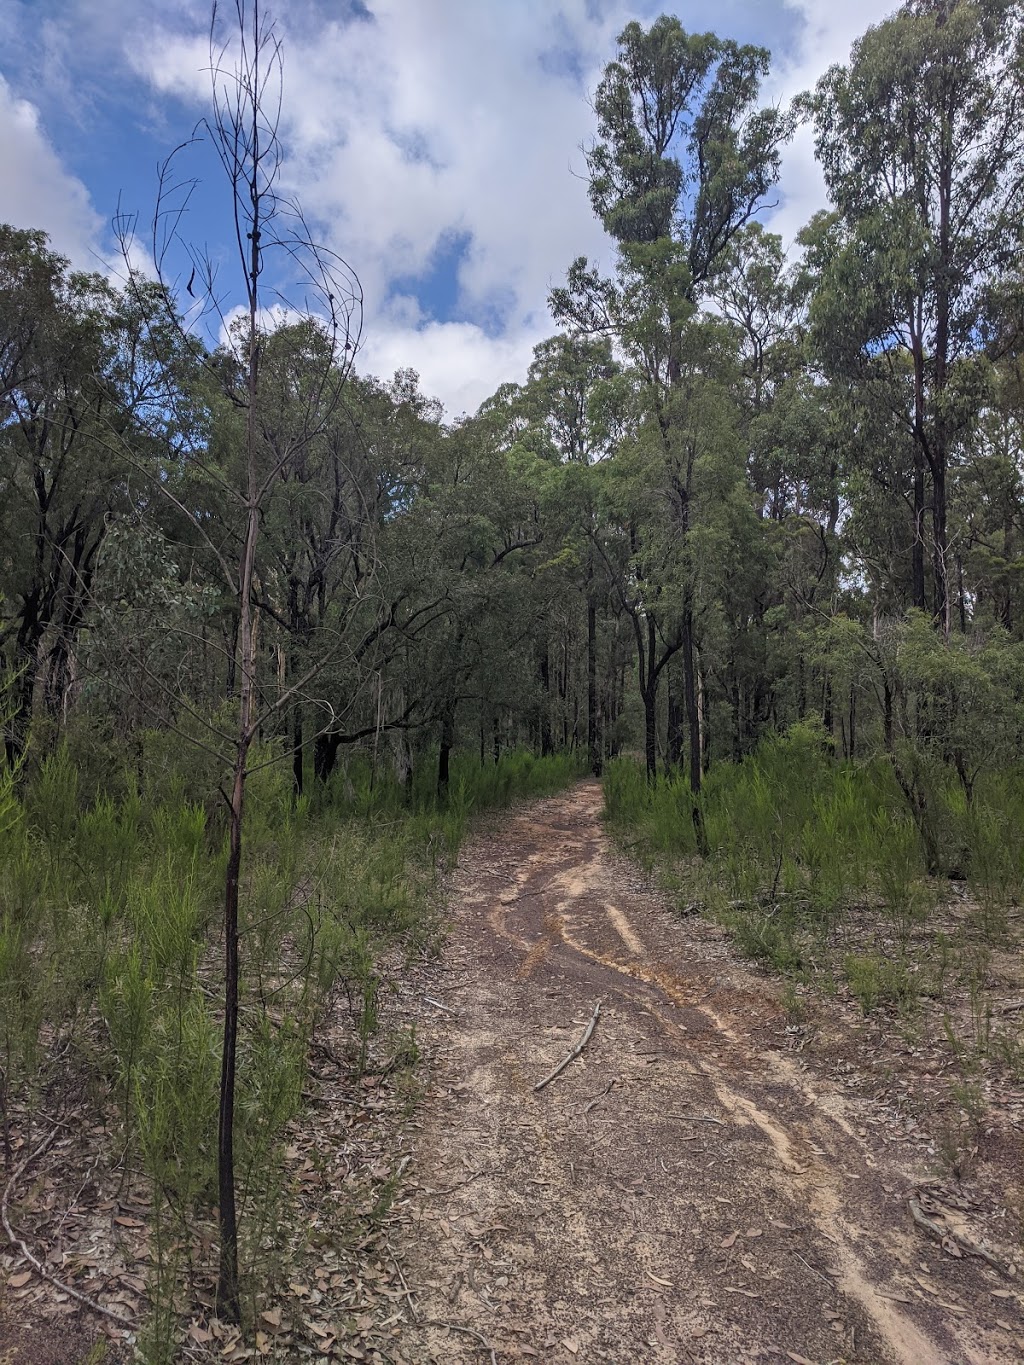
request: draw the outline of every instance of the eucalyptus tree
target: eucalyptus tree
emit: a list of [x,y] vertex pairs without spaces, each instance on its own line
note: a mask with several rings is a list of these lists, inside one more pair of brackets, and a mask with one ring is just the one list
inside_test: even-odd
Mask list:
[[[359,339],[362,297],[357,278],[340,257],[313,241],[297,207],[280,194],[282,150],[278,134],[282,83],[282,48],[273,24],[262,16],[258,0],[235,0],[233,24],[224,26],[214,4],[210,32],[211,115],[201,125],[224,172],[228,213],[237,243],[237,283],[243,303],[233,317],[212,261],[180,235],[193,183],[181,176],[175,152],[163,165],[153,227],[153,264],[158,283],[155,301],[132,264],[133,218],[118,220],[130,284],[142,308],[149,304],[152,335],[186,334],[174,306],[179,264],[191,272],[182,290],[196,300],[193,326],[208,318],[219,324],[224,341],[205,366],[209,383],[206,428],[173,452],[175,461],[218,488],[228,512],[222,536],[176,494],[172,481],[155,477],[151,492],[167,499],[189,523],[214,563],[237,618],[237,683],[233,717],[226,725],[207,720],[204,743],[224,764],[229,827],[224,899],[224,1015],[218,1131],[218,1212],[221,1250],[216,1303],[223,1317],[240,1320],[240,1299],[234,1141],[238,1046],[240,958],[239,899],[247,780],[253,743],[270,718],[283,713],[303,692],[323,663],[313,658],[304,672],[266,700],[258,679],[261,560],[268,509],[285,483],[283,473],[295,469],[319,441],[341,397]],[[274,384],[272,335],[281,316],[295,316],[295,299],[316,313],[309,336],[318,331],[321,344],[309,349],[301,384]]]
[[564,470],[562,477],[548,482],[553,496],[549,509],[559,527],[558,540],[582,572],[581,590],[586,609],[587,741],[591,772],[600,776],[602,765],[598,671],[598,609],[608,598],[608,578],[593,543],[599,529],[594,479],[588,473],[589,467],[610,456],[628,429],[633,404],[632,381],[614,358],[610,339],[560,333],[536,346],[524,394],[525,405],[547,438]]
[[[688,330],[733,237],[756,213],[778,176],[780,147],[789,132],[790,118],[775,108],[758,108],[760,85],[770,63],[767,50],[706,34],[688,34],[675,17],[661,16],[647,30],[634,21],[619,35],[617,59],[606,68],[595,98],[599,136],[587,155],[591,204],[618,247],[616,280],[605,279],[581,257],[571,267],[567,287],[552,292],[554,315],[582,333],[612,337],[642,377],[652,426],[676,482],[672,535],[684,543],[691,529],[692,426],[686,434],[684,367]],[[693,582],[682,585],[676,625],[663,637],[681,651],[689,735],[689,773],[694,796],[700,791],[702,763],[697,697]],[[648,687],[658,675],[648,668]]]
[[959,546],[957,557],[959,610],[966,617],[968,601],[973,621],[987,628],[996,622],[1019,640],[1024,622],[1024,474],[1020,458],[1024,443],[1024,358],[1019,354],[1005,357],[995,368],[990,400],[956,472],[953,518]]
[[930,487],[933,614],[947,635],[952,624],[948,532],[948,470],[958,442],[968,435],[983,403],[986,374],[981,354],[983,329],[993,284],[1020,257],[1024,216],[1024,32],[1021,6],[1014,0],[909,0],[892,16],[855,43],[849,65],[832,67],[805,102],[815,121],[817,151],[837,213],[814,311],[818,335],[837,367],[883,380],[890,404],[912,443],[914,466],[913,604],[925,607],[925,518]]
[[88,620],[99,557],[112,520],[133,510],[129,465],[120,449],[111,450],[107,435],[113,427],[147,459],[141,412],[167,397],[163,381],[153,390],[144,318],[138,309],[100,276],[70,272],[68,262],[48,249],[45,234],[0,227],[0,516],[4,596],[0,603],[0,641],[6,665],[16,674],[15,704],[8,746],[22,746],[37,699],[51,716],[65,715],[80,677],[78,646]]

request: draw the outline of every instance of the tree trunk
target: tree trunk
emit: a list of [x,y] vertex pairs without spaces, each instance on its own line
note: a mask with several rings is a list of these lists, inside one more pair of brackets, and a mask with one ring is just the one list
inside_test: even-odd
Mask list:
[[829,736],[833,736],[833,702],[831,681],[827,674],[823,684],[823,698],[822,721],[823,727]]
[[540,722],[540,741],[541,757],[551,756],[553,749],[551,722],[551,697],[549,652],[546,644],[540,657],[540,679],[542,687],[542,692]]
[[915,444],[913,487],[913,506],[914,528],[912,546],[912,606],[921,610],[926,610],[925,565],[924,528],[925,508],[925,463],[924,456],[919,444]]
[[894,749],[893,697],[888,678],[883,680],[883,737],[885,752],[892,756]]
[[303,795],[304,769],[304,743],[302,705],[297,701],[292,710],[292,765],[293,795],[297,799]]
[[454,739],[454,730],[455,708],[451,707],[446,709],[442,719],[438,764],[437,790],[438,798],[442,801],[447,795],[450,779],[450,760]]
[[313,750],[314,776],[320,783],[327,783],[334,769],[340,745],[340,740],[337,736],[329,734],[320,734],[314,739]]
[[224,916],[225,943],[224,948],[225,994],[218,1132],[218,1210],[220,1241],[220,1261],[216,1300],[218,1315],[230,1322],[240,1322],[240,1300],[233,1136],[237,1046],[239,971],[238,904],[243,834],[246,746],[240,744],[237,752],[229,815],[229,857],[226,870]]
[[682,761],[684,746],[683,724],[684,720],[684,709],[680,699],[680,688],[675,671],[669,667],[666,671],[667,718],[666,723],[666,744],[668,769],[678,768]]
[[743,732],[741,698],[738,672],[734,656],[731,662],[730,696],[733,727],[733,760],[738,763],[742,759],[743,749]]
[[255,692],[255,657],[256,643],[251,603],[260,512],[256,501],[255,421],[257,350],[255,319],[251,319],[249,408],[248,419],[249,478],[249,512],[239,571],[239,638],[241,671],[239,701],[239,716],[229,820],[229,854],[225,879],[224,920],[224,1015],[218,1133],[218,1199],[220,1258],[216,1303],[219,1316],[234,1324],[241,1320],[233,1130],[234,1121],[239,998],[239,887],[243,842],[246,766],[253,735],[251,730]]
[[947,529],[946,474],[944,452],[936,451],[932,472],[933,571],[935,595],[934,617],[947,641],[951,632],[951,605],[949,595],[947,563]]
[[653,785],[657,775],[657,736],[656,685],[650,680],[643,694],[645,721],[645,747],[646,769],[648,782]]
[[230,701],[235,694],[237,671],[237,656],[239,633],[238,615],[236,611],[232,616],[228,642],[225,681],[225,698]]
[[700,717],[698,708],[694,642],[692,604],[687,600],[682,617],[682,644],[681,649],[683,661],[684,695],[688,724],[688,774],[692,796],[691,815],[699,852],[706,853],[706,840],[699,800],[702,782],[702,754]]
[[599,738],[599,705],[597,685],[596,604],[592,595],[588,595],[587,606],[587,732],[589,764],[592,774],[596,777],[600,777],[602,772],[602,759]]

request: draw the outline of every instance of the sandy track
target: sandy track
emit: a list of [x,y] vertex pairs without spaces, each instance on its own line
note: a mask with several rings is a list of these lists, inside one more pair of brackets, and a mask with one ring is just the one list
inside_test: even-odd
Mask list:
[[[522,1361],[649,1362],[845,1361],[915,1365],[1021,1361],[1022,1307],[996,1271],[976,1260],[953,1261],[911,1224],[906,1202],[915,1182],[929,1175],[875,1139],[869,1098],[840,1085],[794,1050],[773,984],[736,961],[719,939],[673,915],[632,866],[613,853],[600,825],[600,787],[587,783],[510,815],[465,847],[452,890],[453,927],[446,954],[428,983],[431,996],[456,1013],[427,1010],[425,1043],[433,1056],[432,1077],[416,1140],[408,1223],[401,1251],[422,1324],[403,1333],[405,1360],[416,1362]],[[601,1017],[584,1055],[539,1094],[532,1087],[575,1042],[600,999]]]

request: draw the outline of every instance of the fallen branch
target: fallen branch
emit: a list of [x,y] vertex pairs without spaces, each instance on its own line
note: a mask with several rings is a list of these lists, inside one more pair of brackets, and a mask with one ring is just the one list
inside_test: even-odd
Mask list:
[[419,1322],[419,1314],[409,1287],[394,1251],[389,1240],[386,1243],[390,1257],[397,1273],[408,1303],[414,1322]]
[[952,1243],[964,1253],[984,1260],[1002,1275],[1008,1275],[1007,1265],[994,1255],[949,1227],[945,1227],[927,1215],[916,1197],[912,1196],[907,1201],[914,1222],[927,1232],[943,1246],[948,1241]]
[[601,1009],[601,1003],[599,1000],[595,1006],[593,1014],[580,1040],[570,1052],[552,1071],[533,1087],[535,1092],[539,1092],[560,1074],[574,1060],[579,1057],[593,1034]]
[[797,1259],[814,1275],[831,1289],[835,1290],[835,1284],[822,1273],[809,1264],[799,1252],[793,1252]]
[[423,1324],[431,1326],[440,1327],[469,1335],[476,1339],[489,1354],[492,1365],[497,1365],[497,1359],[494,1349],[483,1335],[474,1329],[463,1325],[443,1320],[425,1319]]
[[676,1113],[669,1113],[667,1117],[679,1120],[691,1122],[712,1124],[718,1126],[729,1126],[726,1122],[707,1115],[692,1115]]
[[581,1112],[582,1116],[585,1116],[599,1103],[600,1099],[607,1095],[618,1081],[618,1078],[613,1078],[604,1089],[595,1096],[586,1104]]
[[32,1252],[24,1240],[16,1233],[11,1224],[8,1211],[9,1200],[19,1179],[34,1161],[41,1157],[53,1142],[63,1124],[57,1124],[41,1144],[24,1158],[9,1179],[0,1200],[0,1218],[11,1245],[17,1247],[36,1273],[60,1292],[66,1294],[92,1311],[111,1320],[128,1329],[134,1329],[137,1325],[133,1320],[107,1307],[53,1275]]

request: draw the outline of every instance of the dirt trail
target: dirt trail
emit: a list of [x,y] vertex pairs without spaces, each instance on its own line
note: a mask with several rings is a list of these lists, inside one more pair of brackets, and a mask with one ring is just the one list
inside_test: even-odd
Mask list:
[[[428,986],[431,998],[455,1013],[429,1006],[425,1041],[435,1060],[414,1154],[409,1223],[401,1253],[422,1323],[402,1334],[409,1362],[511,1361],[646,1362],[844,1361],[916,1365],[1021,1361],[1024,1325],[1018,1291],[980,1260],[951,1260],[910,1221],[906,1197],[933,1170],[895,1154],[876,1134],[873,1102],[794,1050],[774,984],[737,961],[714,931],[675,917],[631,865],[611,852],[600,822],[601,794],[597,783],[583,783],[564,795],[534,803],[465,847],[453,886],[453,936]],[[599,1000],[601,1016],[585,1053],[540,1094],[532,1088],[575,1043]]]

